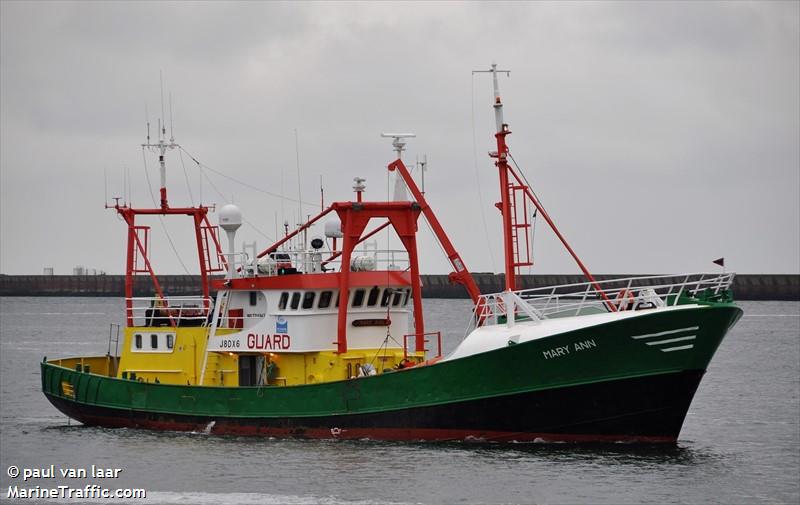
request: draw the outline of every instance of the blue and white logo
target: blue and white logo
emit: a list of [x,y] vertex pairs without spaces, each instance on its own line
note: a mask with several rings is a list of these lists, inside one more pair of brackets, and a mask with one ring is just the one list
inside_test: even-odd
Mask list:
[[288,333],[288,322],[284,317],[280,316],[279,316],[276,321],[276,333],[280,334],[284,334]]

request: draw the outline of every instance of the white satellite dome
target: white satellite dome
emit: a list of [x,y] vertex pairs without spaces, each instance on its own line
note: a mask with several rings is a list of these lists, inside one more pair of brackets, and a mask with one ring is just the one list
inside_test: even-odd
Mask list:
[[219,210],[219,224],[224,230],[230,232],[235,231],[242,225],[242,213],[239,207],[233,204],[226,204]]
[[341,226],[341,222],[338,217],[334,217],[325,222],[325,236],[328,238],[342,238],[343,236]]

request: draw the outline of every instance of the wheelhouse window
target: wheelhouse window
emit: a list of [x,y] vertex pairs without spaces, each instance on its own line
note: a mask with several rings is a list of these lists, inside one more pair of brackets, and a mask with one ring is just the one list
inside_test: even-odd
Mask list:
[[256,306],[257,304],[258,296],[258,292],[254,291],[250,291],[252,292],[249,292],[249,302],[250,306]]
[[328,308],[330,305],[332,297],[332,291],[322,291],[320,294],[318,304],[318,308],[323,309]]
[[303,297],[302,308],[305,309],[309,309],[313,308],[316,293],[312,291],[304,293]]
[[297,310],[299,306],[301,296],[299,292],[293,292],[292,295],[291,303],[290,305],[292,310]]
[[382,307],[388,307],[392,291],[392,289],[390,288],[386,288],[383,292],[380,305]]
[[142,335],[140,334],[135,334],[135,348],[140,349],[142,348]]
[[393,307],[397,307],[401,303],[403,296],[403,290],[394,290],[392,305]]
[[374,287],[370,289],[369,294],[367,300],[367,305],[371,307],[376,305],[380,291],[378,287]]
[[411,291],[410,289],[406,289],[405,291],[405,295],[403,303],[403,306],[407,306],[408,304],[411,293]]
[[358,289],[353,293],[352,307],[360,307],[362,306],[364,301],[365,291],[364,289]]
[[158,335],[156,334],[151,334],[150,338],[151,348],[153,349],[157,349],[158,347]]
[[289,295],[288,292],[282,292],[279,301],[278,306],[280,310],[284,310],[286,307],[288,300]]
[[174,335],[172,334],[167,334],[166,337],[166,345],[168,349],[173,349],[174,347]]

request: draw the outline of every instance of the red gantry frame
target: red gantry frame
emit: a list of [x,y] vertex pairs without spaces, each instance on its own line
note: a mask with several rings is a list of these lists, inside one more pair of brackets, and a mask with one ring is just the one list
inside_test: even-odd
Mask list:
[[[451,281],[464,285],[474,303],[479,304],[480,292],[470,273],[404,164],[399,158],[388,166],[389,171],[397,171],[412,193],[413,201],[363,202],[359,193],[357,202],[335,202],[282,239],[258,254],[259,259],[277,250],[281,246],[319,221],[331,212],[335,212],[339,217],[343,236],[341,250],[335,251],[322,264],[326,264],[341,255],[341,270],[334,273],[313,273],[272,277],[234,278],[227,287],[223,280],[214,280],[214,287],[221,289],[228,287],[232,289],[259,289],[304,288],[309,289],[338,288],[341,302],[338,309],[337,336],[335,343],[339,353],[347,353],[347,309],[350,289],[355,286],[366,286],[391,282],[410,286],[412,290],[415,338],[415,349],[424,350],[425,331],[421,297],[421,284],[416,235],[418,229],[417,222],[420,214],[424,215],[445,251],[454,271],[450,275]],[[394,229],[409,257],[409,272],[388,271],[350,272],[350,266],[353,250],[361,243],[389,226]],[[386,221],[368,232],[364,233],[372,218]]]
[[[209,311],[209,274],[226,270],[227,266],[218,237],[218,227],[211,225],[208,219],[209,206],[174,208],[169,207],[166,201],[166,189],[161,187],[161,208],[133,208],[117,203],[113,207],[125,221],[128,227],[125,288],[127,323],[129,327],[134,325],[133,316],[133,302],[135,278],[137,273],[149,273],[157,297],[165,301],[165,297],[149,257],[149,227],[136,225],[136,216],[147,216],[185,215],[192,218],[195,234],[200,270],[203,301],[205,311]],[[176,322],[170,314],[170,325],[175,326]]]

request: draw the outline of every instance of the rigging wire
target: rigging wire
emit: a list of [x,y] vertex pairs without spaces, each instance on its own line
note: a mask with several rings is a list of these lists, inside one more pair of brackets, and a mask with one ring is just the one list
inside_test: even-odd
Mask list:
[[[209,177],[207,173],[201,171],[202,176],[204,177],[209,184],[217,193],[224,202],[228,203],[229,201],[225,196],[223,192],[217,187]],[[262,236],[271,242],[275,242],[277,240],[262,231],[258,228],[250,221],[243,217],[242,218],[243,222],[251,227],[255,231]]]
[[477,146],[475,122],[475,93],[474,86],[475,80],[473,74],[471,81],[471,119],[472,131],[473,157],[475,173],[479,204],[487,249],[489,253],[491,262],[492,270],[496,272],[496,263],[489,237],[488,227],[483,202],[477,155]]
[[[445,258],[449,258],[447,253],[440,242],[438,238],[427,219],[423,219],[430,233],[434,238],[435,239],[434,241],[437,245]],[[451,265],[451,269],[452,271],[452,267]]]
[[[526,177],[524,172],[518,164],[509,150],[508,154],[509,157],[516,168],[518,173],[523,180],[545,214],[547,214],[546,210],[543,203],[536,193],[531,184]],[[536,220],[538,213],[538,208],[535,208],[533,215],[533,225],[531,233],[531,249],[533,246],[533,242],[535,238],[536,224]]]
[[220,176],[256,191],[278,198],[291,201],[291,202],[298,203],[314,208],[316,208],[316,204],[299,200],[260,188],[231,176],[212,168],[206,164],[199,161],[190,153],[182,147],[178,147],[197,164],[210,171],[215,173]]
[[300,203],[299,207],[299,223],[302,223],[303,219],[302,218],[303,213],[302,208],[301,178],[300,164],[299,155],[299,140],[298,131],[296,127],[294,130],[295,139],[296,157],[296,167],[298,182],[298,197],[297,201]]
[[509,151],[508,154],[514,165],[516,167],[519,174],[522,178],[539,204],[546,213],[546,209],[544,209],[544,205],[542,201],[536,193],[533,188],[533,187],[526,177],[523,171]]
[[[157,215],[170,245],[176,257],[187,275],[191,275],[189,271],[178,252],[176,247],[163,220],[163,216]],[[149,191],[153,204],[154,208],[158,207],[154,196],[151,182],[149,176],[146,158],[145,148],[142,147],[143,160],[144,164],[144,169]]]
[[182,154],[182,153],[179,149],[179,155],[184,174],[188,192],[191,204],[194,206],[194,201],[192,192],[187,172]]

